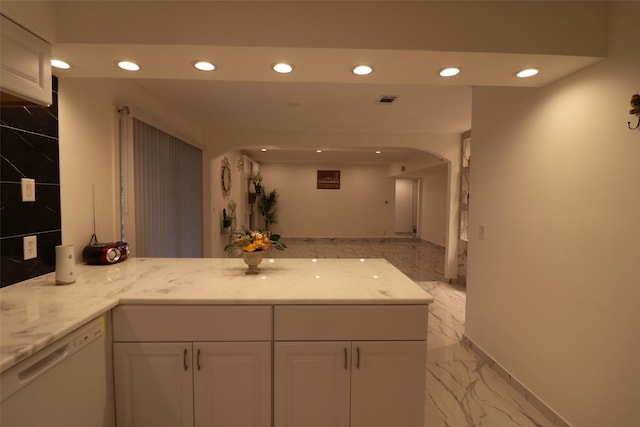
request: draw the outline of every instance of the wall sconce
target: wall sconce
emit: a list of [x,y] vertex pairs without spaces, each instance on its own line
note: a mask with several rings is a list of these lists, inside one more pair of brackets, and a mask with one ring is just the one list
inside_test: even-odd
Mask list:
[[631,123],[629,120],[628,125],[629,129],[632,130],[638,129],[639,126],[640,128],[640,94],[634,94],[631,99],[630,103],[632,108],[629,113],[629,114],[638,116],[638,123],[635,127],[631,128]]

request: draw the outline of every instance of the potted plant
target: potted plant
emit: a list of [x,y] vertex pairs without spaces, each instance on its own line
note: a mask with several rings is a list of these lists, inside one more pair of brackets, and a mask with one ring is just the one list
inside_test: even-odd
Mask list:
[[230,200],[227,206],[229,210],[229,213],[228,218],[230,219],[230,223],[229,225],[231,228],[232,231],[235,227],[234,226],[236,218],[236,211],[237,205],[235,201],[234,200]]
[[258,205],[260,212],[264,218],[265,222],[265,231],[269,231],[272,224],[277,223],[277,207],[279,195],[276,189],[267,194],[266,192],[260,197]]
[[232,222],[232,218],[229,216],[227,216],[226,209],[223,209],[223,222],[222,220],[223,233],[225,232],[229,232],[231,228]]
[[270,236],[266,233],[259,230],[251,230],[243,227],[242,231],[233,239],[232,243],[226,245],[224,251],[230,253],[239,250],[242,254],[244,262],[248,265],[248,269],[246,270],[246,274],[256,274],[260,271],[258,267],[262,260],[264,252],[270,248],[274,248],[278,250],[283,250],[288,247],[280,240],[280,235],[274,234]]

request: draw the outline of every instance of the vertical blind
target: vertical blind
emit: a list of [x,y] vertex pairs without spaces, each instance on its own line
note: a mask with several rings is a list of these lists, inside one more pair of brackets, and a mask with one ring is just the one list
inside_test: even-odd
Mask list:
[[133,123],[133,130],[136,242],[136,255],[142,257],[202,257],[203,236],[202,231],[202,151],[175,137],[134,118]]

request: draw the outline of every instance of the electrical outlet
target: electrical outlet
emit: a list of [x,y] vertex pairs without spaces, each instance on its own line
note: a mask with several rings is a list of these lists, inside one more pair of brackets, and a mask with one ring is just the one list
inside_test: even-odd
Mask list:
[[23,237],[23,242],[24,260],[27,260],[37,258],[37,238],[34,234],[33,236],[27,236]]

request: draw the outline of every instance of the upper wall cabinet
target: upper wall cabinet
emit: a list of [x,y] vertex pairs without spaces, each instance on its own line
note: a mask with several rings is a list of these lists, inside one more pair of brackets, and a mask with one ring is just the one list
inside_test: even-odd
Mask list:
[[0,42],[2,47],[0,57],[1,70],[0,77],[0,105],[5,106],[38,105],[51,105],[52,101],[51,82],[51,46],[46,42],[4,16],[0,16],[1,20],[1,38]]

